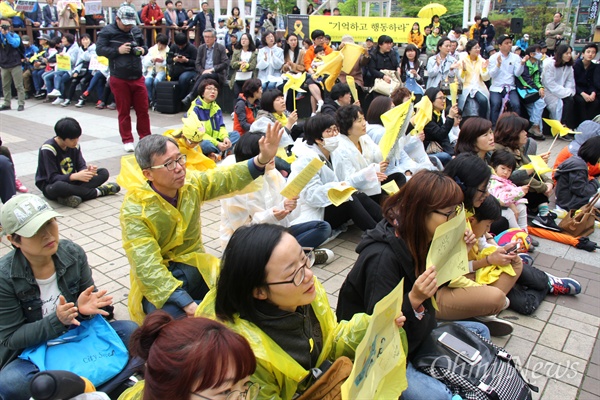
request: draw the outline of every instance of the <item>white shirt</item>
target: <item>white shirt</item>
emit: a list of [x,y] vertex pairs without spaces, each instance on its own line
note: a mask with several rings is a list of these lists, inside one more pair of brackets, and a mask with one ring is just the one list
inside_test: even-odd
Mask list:
[[49,278],[45,279],[36,279],[36,281],[40,290],[40,298],[42,302],[42,308],[43,318],[55,312],[59,301],[60,291],[58,287],[57,281],[57,277],[56,272]]
[[[492,80],[491,86],[489,90],[493,92],[501,93],[505,86],[509,86],[511,90],[515,90],[515,77],[521,76],[523,69],[523,65],[519,56],[511,52],[506,57],[500,52],[490,56],[488,70],[489,68],[489,74]],[[502,57],[501,67],[498,68],[498,57]]]

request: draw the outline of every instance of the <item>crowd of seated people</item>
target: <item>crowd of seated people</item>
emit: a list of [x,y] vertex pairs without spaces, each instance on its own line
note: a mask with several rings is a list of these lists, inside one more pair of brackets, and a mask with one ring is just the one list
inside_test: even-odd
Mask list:
[[[556,190],[557,204],[566,209],[582,207],[598,190],[598,123],[591,120],[597,115],[595,45],[589,45],[575,62],[569,45],[557,45],[555,56],[540,60],[535,45],[517,56],[510,37],[497,37],[499,51],[495,54],[456,28],[445,36],[438,20],[432,20],[431,34],[423,38],[416,23],[403,59],[397,56],[391,37],[383,35],[362,52],[353,71],[359,98],[354,99],[349,83],[337,82],[329,91],[316,76],[315,58],[333,51],[321,29],[311,32],[313,43],[305,50],[293,33],[282,46],[268,29],[258,50],[234,14],[227,23],[227,34],[239,38],[230,60],[207,8],[192,20],[179,19],[181,2],[167,4],[171,28],[201,24],[204,43],[197,48],[182,34],[176,34],[168,52],[168,38],[159,36],[144,58],[146,88],[151,106],[155,84],[170,74],[188,89],[181,98],[188,103],[180,129],[141,138],[134,147],[136,170],[121,185],[126,191],[120,213],[123,247],[130,266],[129,320],[112,323],[134,358],[146,362],[145,379],[123,394],[122,399],[161,399],[179,393],[177,398],[259,398],[290,399],[311,387],[310,370],[344,355],[352,359],[376,304],[404,279],[404,303],[395,325],[404,329],[408,339],[407,389],[401,399],[420,399],[425,386],[433,399],[452,399],[451,389],[412,366],[411,359],[438,321],[454,321],[485,337],[512,334],[512,323],[496,316],[507,308],[530,315],[547,294],[577,295],[582,287],[575,279],[555,277],[525,262],[508,246],[494,245],[490,235],[512,226],[527,230],[527,213],[535,226],[560,231],[548,203]],[[58,337],[74,324],[96,314],[104,315],[113,298],[95,288],[83,249],[58,235],[57,213],[39,196],[14,194],[19,190],[11,158],[1,155],[0,162],[1,225],[14,250],[0,259],[0,294],[7,305],[0,312],[0,398],[29,399],[28,384],[38,367],[16,357],[26,348]],[[64,118],[55,125],[56,136],[40,145],[36,185],[47,199],[72,207],[120,191],[105,169],[86,164],[78,144],[82,131],[76,119]],[[68,32],[57,42],[45,37],[31,77],[38,98],[51,97],[56,105],[69,106],[78,85],[87,86],[79,99],[82,106],[101,76],[108,77],[89,37],[82,37],[80,47]],[[438,288],[435,267],[425,263],[436,228],[459,215],[466,219],[465,241],[470,272]],[[538,174],[528,164],[543,131],[541,101],[552,117],[585,131],[586,140],[564,153],[554,177]],[[356,249],[359,257],[341,287],[335,314],[311,266],[333,262],[335,255],[325,244],[352,224],[365,233]],[[206,252],[202,239],[201,204],[214,199],[221,201],[221,259]],[[385,158],[379,145],[388,132],[382,115],[398,106],[414,106],[419,103],[399,143]],[[291,104],[296,92],[283,93],[283,72],[308,72],[305,85],[313,116],[303,121]],[[391,70],[403,84],[388,95],[368,94],[369,77],[390,83],[381,70]],[[280,190],[317,160],[322,166],[294,196],[284,197]],[[218,97],[228,79],[236,95],[231,125]],[[518,96],[519,85],[534,85],[540,97],[531,106]],[[40,304],[33,314],[15,302],[27,288],[34,288],[29,300]],[[463,82],[463,91],[454,105],[445,87],[449,79]],[[57,71],[53,55],[70,53],[71,71]],[[339,204],[331,197],[330,190],[355,189]],[[8,271],[14,264],[34,279],[22,282]],[[494,34],[488,20],[482,22],[483,44]],[[432,45],[431,58],[422,63],[420,49]],[[399,191],[388,194],[382,186],[393,182]],[[568,110],[585,101],[576,114]],[[154,2],[142,20],[157,7]]]

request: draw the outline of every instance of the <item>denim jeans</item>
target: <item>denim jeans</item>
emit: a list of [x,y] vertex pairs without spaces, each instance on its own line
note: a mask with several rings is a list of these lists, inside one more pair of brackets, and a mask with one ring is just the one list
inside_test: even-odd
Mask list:
[[452,160],[452,156],[448,153],[444,152],[439,152],[441,153],[434,153],[429,155],[429,156],[433,156],[437,158],[444,166]]
[[[17,358],[5,366],[0,372],[0,400],[28,400],[31,396],[29,385],[35,374],[40,370],[31,362]],[[130,337],[133,332],[138,326],[132,321],[114,321],[110,323],[125,345],[128,346]],[[135,369],[129,368],[140,363],[138,362],[130,363],[126,368],[114,378],[102,386],[107,386],[112,382],[123,381],[133,374]]]
[[277,87],[277,83],[273,82],[265,81],[267,82],[263,82],[262,85],[263,91],[269,90],[272,89],[276,89]]
[[190,92],[190,87],[191,89],[193,79],[196,77],[197,73],[194,71],[185,71],[179,76],[178,81],[180,86],[179,92],[179,96],[182,98]]
[[[443,383],[432,377],[419,371],[409,362],[407,365],[406,375],[408,384],[408,388],[401,394],[401,400],[428,400],[432,399],[439,400],[450,400],[452,397],[452,393]],[[462,321],[456,321],[454,322],[488,339],[490,339],[489,329],[484,325],[478,322]]]
[[163,71],[157,73],[156,76],[149,76],[145,77],[145,85],[148,93],[148,97],[150,103],[154,100],[155,89],[158,83],[159,82],[164,81],[166,78],[166,73]]
[[45,72],[44,69],[37,69],[32,71],[32,78],[34,86],[35,93],[40,92],[44,84],[44,79],[43,81],[42,76]]
[[324,241],[328,239],[331,234],[331,227],[328,222],[322,221],[311,221],[294,225],[288,228],[289,233],[296,238],[299,244],[303,247],[309,247],[316,248],[321,245]]
[[528,112],[530,122],[534,125],[538,125],[542,132],[542,114],[544,109],[546,105],[543,99],[541,98],[532,103],[524,104]]
[[[490,105],[491,103],[490,119],[494,127],[501,113],[502,101],[506,93],[506,88],[500,93],[494,92],[490,92]],[[509,101],[513,111],[518,114],[520,114],[520,99],[516,90],[511,90],[509,94]]]
[[106,79],[104,75],[100,71],[96,71],[93,75],[89,85],[86,92],[91,93],[97,86],[97,96],[98,100],[102,100],[104,96],[104,90],[106,83]]
[[[216,145],[215,145],[208,140],[201,140],[200,144],[203,154],[207,156],[212,153],[220,154],[221,152]],[[231,148],[226,151],[232,151],[235,144],[239,141],[240,135],[237,131],[229,132],[229,139],[232,144]]]
[[47,93],[50,93],[54,88],[60,91],[62,96],[64,90],[64,86],[67,80],[68,81],[70,77],[68,72],[64,71],[51,71],[43,76],[44,81],[46,86]]

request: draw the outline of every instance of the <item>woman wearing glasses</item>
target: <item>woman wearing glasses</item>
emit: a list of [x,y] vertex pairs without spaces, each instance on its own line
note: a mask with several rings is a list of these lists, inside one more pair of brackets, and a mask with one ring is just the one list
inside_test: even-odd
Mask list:
[[[276,225],[258,224],[239,228],[233,235],[225,250],[218,283],[201,304],[196,315],[207,315],[219,317],[232,329],[248,339],[257,359],[257,369],[250,379],[261,386],[260,399],[291,399],[295,393],[301,393],[314,382],[311,368],[323,368],[341,355],[353,358],[356,347],[362,339],[370,318],[364,314],[358,314],[350,321],[337,322],[328,301],[326,292],[311,270],[314,260],[313,252],[302,248],[293,236],[286,232],[285,228]],[[402,327],[405,317],[399,316],[396,320],[397,326]]]
[[[388,294],[404,279],[404,298],[402,311],[406,319],[405,325],[408,341],[408,359],[407,372],[408,388],[402,395],[402,400],[423,399],[450,400],[453,394],[441,382],[415,370],[410,361],[423,340],[436,325],[437,313],[430,299],[437,294],[436,267],[424,264],[436,228],[456,216],[463,200],[463,194],[457,183],[443,173],[435,171],[420,171],[413,176],[401,190],[386,201],[383,208],[385,218],[375,228],[366,233],[356,249],[360,256],[341,287],[336,312],[339,321],[348,320],[361,313],[371,314],[376,303]],[[462,323],[471,329],[489,338],[489,331],[480,323]]]
[[120,396],[118,400],[256,400],[260,387],[248,379],[256,370],[256,359],[246,339],[230,330],[221,323],[204,318],[189,318],[176,320],[166,312],[158,311],[146,317],[142,326],[133,333],[130,342],[130,352],[146,361],[145,380],[139,382]]

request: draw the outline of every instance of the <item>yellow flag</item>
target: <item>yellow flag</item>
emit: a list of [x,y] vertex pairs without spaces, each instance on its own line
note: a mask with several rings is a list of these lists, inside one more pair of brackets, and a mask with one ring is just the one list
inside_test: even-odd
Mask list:
[[340,51],[343,56],[343,62],[342,69],[345,73],[349,74],[362,54],[364,53],[364,49],[362,46],[352,43],[345,43],[343,48]]
[[433,105],[430,100],[427,96],[423,96],[420,102],[414,106],[418,109],[415,115],[412,119],[411,122],[414,128],[411,134],[416,135],[423,131],[424,127],[431,121],[432,117],[433,109]]
[[337,77],[340,73],[342,68],[343,62],[343,56],[339,51],[335,51],[323,57],[322,58],[324,64],[318,67],[316,71],[312,76],[315,77],[326,75],[333,75]]
[[450,83],[449,86],[451,97],[451,102],[452,106],[456,105],[457,104],[458,86],[458,82],[455,81],[455,82]]
[[384,161],[397,141],[402,127],[412,106],[412,101],[408,101],[401,104],[381,115],[381,119],[386,130],[379,144]]
[[531,166],[539,176],[546,173],[551,172],[552,170],[546,163],[542,158],[541,156],[534,155],[530,155],[529,157],[531,161]]
[[352,96],[355,102],[359,100],[354,77],[353,77],[350,75],[346,75],[346,82],[349,86],[351,93]]
[[581,133],[573,131],[567,127],[563,126],[561,122],[556,120],[544,118],[543,119],[551,128],[551,132],[553,136],[558,136],[556,135],[564,136],[568,134],[572,134]]
[[296,74],[288,73],[281,75],[288,78],[284,86],[283,91],[285,94],[290,89],[295,91],[305,93],[303,92],[307,92],[301,88],[302,84],[305,82],[306,76],[305,72],[301,74]]

